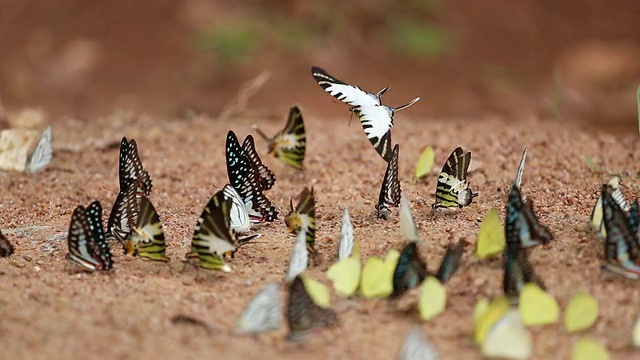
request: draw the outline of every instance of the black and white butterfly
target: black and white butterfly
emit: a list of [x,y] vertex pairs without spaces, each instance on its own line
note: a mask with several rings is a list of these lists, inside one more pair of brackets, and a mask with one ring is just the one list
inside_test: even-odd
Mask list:
[[138,189],[138,197],[142,195],[149,196],[152,188],[152,182],[148,172],[144,168],[140,159],[136,142],[134,139],[129,140],[125,137],[123,137],[120,144],[119,165],[119,177],[120,191],[121,193],[127,190],[129,186],[137,182]]
[[51,162],[52,156],[52,127],[48,126],[44,131],[32,154],[30,156],[26,168],[27,172],[32,174],[37,172],[43,169]]
[[[606,262],[603,266],[604,269],[624,276],[633,279],[640,279],[640,245],[638,241],[637,230],[633,228],[638,224],[632,224],[632,220],[636,223],[637,219],[631,219],[621,207],[614,195],[616,190],[611,184],[604,184],[602,188],[601,195],[604,227],[606,228],[605,253]],[[636,207],[637,201],[632,208]]]
[[82,206],[78,206],[73,213],[69,229],[68,238],[68,250],[67,259],[89,270],[109,270],[113,263],[108,245],[106,242],[102,225],[102,206],[98,201],[94,201],[86,209]]
[[116,238],[120,243],[124,245],[132,231],[132,228],[138,224],[139,214],[139,205],[137,196],[139,195],[140,188],[137,182],[133,184],[125,187],[118,195],[112,208],[108,221],[107,229],[108,233]]
[[230,211],[230,227],[234,230],[239,233],[247,232],[251,227],[250,217],[241,197],[232,185],[228,184],[224,186],[223,191],[225,199],[231,200],[232,205]]
[[256,167],[258,175],[258,180],[262,187],[264,191],[271,189],[274,185],[276,180],[275,176],[271,170],[263,163],[257,152],[255,148],[255,144],[254,139],[251,135],[247,135],[242,145],[243,150],[245,155],[254,166]]
[[432,205],[433,209],[444,208],[461,208],[470,204],[478,194],[469,189],[469,183],[467,180],[467,173],[471,158],[471,152],[464,152],[462,148],[458,147],[452,152],[443,166],[437,182],[436,195],[436,202]]
[[388,162],[379,196],[379,200],[376,206],[377,214],[378,218],[381,218],[387,220],[391,212],[391,207],[396,207],[400,206],[401,192],[400,182],[398,178],[398,168],[399,146],[397,143],[394,147],[391,158]]
[[376,93],[369,93],[356,86],[345,83],[331,76],[324,70],[318,67],[312,67],[311,70],[313,76],[317,83],[328,93],[337,99],[351,106],[351,110],[358,115],[362,126],[369,140],[381,157],[387,161],[391,160],[391,129],[394,125],[393,118],[395,112],[407,108],[421,99],[418,97],[406,104],[395,108],[381,104],[381,96],[390,88],[386,87]]
[[252,222],[257,223],[264,221],[273,221],[277,219],[278,212],[266,196],[263,194],[264,188],[259,179],[259,170],[251,161],[239,143],[234,131],[229,131],[226,140],[226,159],[228,175],[230,183],[240,195],[249,213],[250,218]]

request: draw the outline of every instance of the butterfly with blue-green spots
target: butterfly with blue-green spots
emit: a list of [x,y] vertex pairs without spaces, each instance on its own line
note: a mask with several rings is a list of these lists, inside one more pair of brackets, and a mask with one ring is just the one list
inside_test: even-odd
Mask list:
[[635,215],[632,215],[633,223],[630,221],[631,219],[620,206],[617,200],[614,198],[615,188],[609,184],[604,184],[602,188],[601,194],[604,224],[606,230],[605,251],[605,262],[603,269],[634,279],[640,279],[640,246],[638,242],[637,229],[637,202],[635,202],[633,207]]
[[534,213],[532,202],[530,199],[523,202],[519,187],[514,183],[511,188],[508,198],[506,213],[505,236],[507,243],[512,242],[517,242],[520,248],[527,248],[543,244],[547,244],[553,240],[553,236],[547,227],[541,224]]
[[74,210],[69,228],[68,237],[68,252],[65,258],[72,262],[79,265],[88,270],[94,271],[99,270],[110,270],[113,264],[112,257],[106,242],[102,222],[102,207],[99,201],[94,201],[86,208],[79,206]]

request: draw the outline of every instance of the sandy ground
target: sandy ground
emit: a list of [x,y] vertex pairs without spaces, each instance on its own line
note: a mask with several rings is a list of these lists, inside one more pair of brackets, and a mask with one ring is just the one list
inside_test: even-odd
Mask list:
[[[563,309],[574,292],[587,291],[598,299],[602,314],[594,327],[579,335],[568,335],[560,324],[532,329],[535,358],[568,358],[572,344],[582,335],[592,336],[606,345],[617,360],[639,356],[629,346],[632,325],[639,311],[640,290],[635,282],[601,273],[600,266],[603,256],[602,245],[587,228],[587,220],[606,172],[627,174],[622,186],[628,198],[639,196],[636,162],[640,156],[635,133],[625,138],[589,133],[572,125],[533,119],[411,119],[409,112],[397,116],[392,139],[400,144],[400,176],[403,190],[410,200],[423,240],[419,250],[435,270],[448,242],[464,238],[467,242],[460,270],[446,286],[449,298],[446,312],[426,323],[419,321],[417,311],[408,313],[395,310],[385,300],[343,299],[332,295],[332,306],[339,314],[339,326],[311,334],[302,342],[287,342],[285,322],[278,331],[256,337],[236,335],[235,322],[247,303],[266,282],[281,281],[294,237],[288,233],[282,219],[259,227],[260,242],[242,248],[230,263],[234,271],[230,274],[182,269],[181,261],[188,250],[195,222],[210,195],[227,182],[223,143],[227,130],[232,127],[241,137],[252,132],[250,126],[257,122],[269,134],[281,129],[287,109],[279,109],[277,120],[242,119],[224,122],[202,117],[161,121],[150,117],[106,118],[93,121],[61,120],[54,122],[54,159],[50,167],[34,176],[18,173],[1,174],[0,225],[17,250],[10,259],[0,259],[0,358],[246,358],[387,359],[396,357],[408,329],[416,324],[436,347],[442,359],[472,359],[482,357],[471,341],[473,304],[480,298],[501,295],[502,266],[500,260],[481,262],[472,256],[480,222],[492,206],[503,212],[508,186],[514,177],[523,145],[530,148],[522,189],[534,202],[536,212],[557,238],[549,247],[536,249],[529,259]],[[404,244],[398,228],[396,210],[388,222],[375,218],[374,207],[386,166],[366,139],[356,119],[348,126],[348,113],[337,119],[318,118],[304,111],[308,143],[304,177],[266,156],[262,157],[279,179],[267,196],[286,214],[288,203],[306,185],[315,186],[318,218],[317,245],[325,259],[309,272],[329,285],[324,274],[335,252],[343,208],[348,206],[364,256],[381,255]],[[142,160],[155,182],[151,198],[161,216],[168,241],[169,267],[124,256],[114,244],[115,266],[109,273],[77,273],[65,262],[67,229],[73,208],[99,198],[108,214],[116,195],[118,147],[121,136],[137,139]],[[449,154],[458,145],[473,153],[471,187],[481,194],[472,205],[451,215],[432,215],[431,210],[438,169]],[[436,169],[421,183],[412,182],[413,165],[426,144],[436,149]],[[170,320],[180,314],[203,320],[207,327],[176,323]],[[604,173],[592,172],[584,157],[589,154]],[[257,139],[258,148],[266,154],[266,144]]]

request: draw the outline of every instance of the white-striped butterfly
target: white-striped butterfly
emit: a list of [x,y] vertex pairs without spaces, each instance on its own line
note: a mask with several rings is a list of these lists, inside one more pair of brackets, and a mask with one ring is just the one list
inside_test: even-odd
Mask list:
[[478,194],[469,189],[469,183],[467,180],[467,173],[471,158],[471,152],[465,153],[461,147],[457,147],[450,155],[444,165],[438,179],[436,191],[436,200],[433,206],[434,209],[441,208],[450,208],[454,207],[461,208],[470,204]]
[[241,233],[250,230],[251,226],[250,218],[247,210],[240,196],[233,186],[229,184],[224,186],[223,191],[225,199],[231,200],[230,219],[230,227],[237,232]]
[[315,232],[316,228],[315,223],[315,200],[313,188],[306,187],[301,191],[298,203],[294,210],[292,202],[290,202],[291,209],[285,218],[285,223],[291,233],[298,233],[301,229],[306,231],[306,243],[310,253],[315,253]]
[[86,209],[82,206],[78,206],[73,213],[69,229],[68,238],[68,252],[65,258],[89,270],[109,270],[113,263],[108,245],[106,242],[102,225],[102,206],[98,201],[94,201]]
[[270,155],[280,159],[286,164],[299,170],[303,170],[303,164],[306,148],[306,134],[302,115],[300,110],[296,105],[290,109],[287,123],[284,129],[282,130],[273,137],[269,137],[265,134],[256,126],[254,127],[260,136],[264,138],[268,143],[268,150]]
[[397,143],[394,147],[391,158],[388,162],[381,188],[379,196],[379,200],[376,206],[377,214],[378,218],[381,218],[387,220],[391,212],[391,207],[398,207],[400,204],[401,191],[400,182],[398,178],[398,168],[399,146]]

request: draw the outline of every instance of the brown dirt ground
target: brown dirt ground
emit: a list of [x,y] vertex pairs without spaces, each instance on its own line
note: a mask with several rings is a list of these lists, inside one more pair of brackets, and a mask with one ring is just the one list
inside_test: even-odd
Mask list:
[[[204,117],[161,121],[147,116],[131,118],[105,118],[94,121],[61,120],[54,123],[54,160],[50,167],[35,176],[15,173],[1,174],[0,183],[3,190],[0,215],[1,228],[17,249],[11,259],[0,259],[0,342],[3,358],[203,358],[395,358],[409,328],[417,324],[444,359],[480,359],[480,352],[471,342],[473,304],[480,298],[501,295],[502,261],[480,262],[472,256],[479,225],[485,213],[493,206],[503,212],[507,189],[515,174],[523,145],[530,147],[522,191],[533,200],[539,217],[554,233],[557,241],[532,253],[531,262],[563,309],[575,291],[587,291],[598,299],[602,313],[596,325],[581,335],[567,335],[561,324],[532,329],[535,358],[568,358],[572,344],[582,335],[593,336],[607,346],[615,359],[638,356],[629,346],[632,325],[638,313],[639,288],[631,281],[603,274],[599,268],[603,255],[602,246],[586,225],[600,185],[608,178],[587,168],[585,153],[607,172],[632,174],[622,182],[628,198],[640,195],[635,164],[640,155],[636,133],[625,138],[589,133],[580,128],[557,121],[532,119],[411,119],[410,110],[397,116],[393,140],[401,144],[400,175],[404,192],[410,198],[423,241],[419,250],[434,270],[448,242],[462,238],[468,241],[460,270],[447,285],[448,301],[446,312],[428,322],[419,322],[417,312],[401,313],[389,306],[386,300],[344,299],[332,295],[332,307],[339,313],[339,326],[311,334],[302,342],[287,342],[284,322],[278,331],[254,337],[234,334],[235,321],[247,303],[267,281],[281,282],[293,241],[281,218],[256,230],[263,235],[259,242],[243,248],[230,263],[234,271],[230,274],[199,272],[191,268],[181,273],[181,260],[188,249],[195,222],[210,195],[227,181],[223,141],[227,130],[232,127],[241,137],[252,132],[250,126],[257,122],[270,134],[282,127],[287,109],[278,109],[278,120],[243,119],[223,122]],[[348,206],[364,256],[383,255],[391,248],[400,249],[404,243],[399,232],[396,214],[387,223],[374,217],[374,208],[385,167],[364,136],[356,119],[349,128],[347,109],[342,117],[331,119],[305,114],[308,139],[306,170],[303,178],[268,156],[263,159],[279,177],[274,189],[266,194],[283,212],[305,184],[316,189],[318,225],[317,244],[325,259],[309,272],[329,285],[324,274],[335,251],[343,209]],[[142,160],[155,182],[151,198],[161,215],[168,241],[169,267],[123,256],[115,249],[115,268],[107,273],[73,273],[65,260],[67,227],[74,207],[99,198],[108,212],[116,195],[118,144],[123,134],[138,141]],[[476,202],[454,214],[433,216],[430,207],[437,177],[434,171],[420,184],[411,181],[415,161],[426,144],[435,147],[437,168],[458,144],[473,153],[471,184],[480,194]],[[170,319],[179,314],[197,317],[213,329],[172,323]],[[266,153],[266,145],[258,139],[258,147]]]

